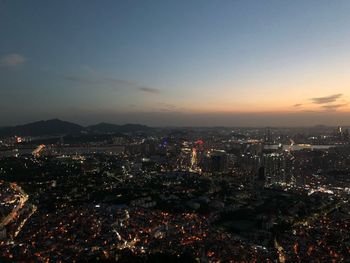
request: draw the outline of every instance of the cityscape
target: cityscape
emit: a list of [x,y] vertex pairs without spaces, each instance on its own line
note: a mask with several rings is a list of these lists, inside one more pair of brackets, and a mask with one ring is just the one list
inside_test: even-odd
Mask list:
[[226,263],[350,262],[350,2],[345,0],[335,1],[227,1],[191,0],[181,1],[68,0],[54,1],[0,0],[0,262],[36,263],[67,262],[85,262],[158,263],[163,262]]
[[[153,128],[141,125],[128,125],[120,126],[102,123],[87,128],[59,120],[49,120],[1,130],[5,133],[16,131],[24,135],[4,137],[1,141],[0,161],[1,189],[1,238],[0,253],[4,260],[20,262],[96,261],[117,262],[156,262],[168,260],[172,262],[224,262],[232,260],[239,262],[309,262],[315,259],[325,262],[344,262],[349,259],[350,189],[350,138],[348,128],[320,126],[305,128]],[[62,130],[82,129],[68,135],[37,135],[42,131],[47,131],[52,127]]]

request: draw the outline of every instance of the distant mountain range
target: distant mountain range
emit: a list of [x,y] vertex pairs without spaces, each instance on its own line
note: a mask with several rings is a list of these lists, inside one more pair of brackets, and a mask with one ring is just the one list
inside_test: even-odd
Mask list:
[[64,121],[57,119],[51,119],[53,120],[39,121],[22,125],[0,128],[0,136],[4,137],[5,136],[42,136],[46,135],[50,136],[57,135],[76,134],[83,133],[119,133],[140,132],[149,131],[153,128],[144,125],[136,124],[131,124],[119,125],[107,123],[101,123],[94,125],[86,127],[70,122]]

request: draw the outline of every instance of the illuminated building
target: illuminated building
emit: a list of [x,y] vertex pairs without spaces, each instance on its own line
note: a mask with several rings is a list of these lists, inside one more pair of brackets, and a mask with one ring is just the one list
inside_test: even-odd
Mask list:
[[221,150],[211,150],[213,151],[207,153],[207,155],[203,159],[201,163],[202,170],[205,172],[214,173],[223,173],[227,172],[227,155],[225,151]]
[[191,159],[191,170],[195,171],[199,171],[200,170],[199,165],[202,162],[204,154],[204,150],[203,148],[204,142],[201,140],[197,140],[194,144],[194,146],[192,150]]
[[270,153],[272,154],[267,154],[263,155],[263,166],[265,170],[265,174],[266,178],[268,184],[280,183],[286,181],[286,162],[285,157],[283,153]]

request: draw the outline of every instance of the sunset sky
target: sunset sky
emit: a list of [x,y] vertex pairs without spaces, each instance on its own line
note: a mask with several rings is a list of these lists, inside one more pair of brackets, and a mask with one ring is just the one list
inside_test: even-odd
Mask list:
[[297,1],[236,1],[230,0],[214,1],[196,0],[174,1],[161,0],[157,1],[78,1],[40,1],[0,0],[0,126],[11,125],[43,119],[58,118],[83,124],[90,124],[102,121],[117,123],[140,123],[155,126],[175,125],[180,126],[207,126],[214,125],[237,126],[289,126],[322,124],[333,125],[350,125],[350,1]]

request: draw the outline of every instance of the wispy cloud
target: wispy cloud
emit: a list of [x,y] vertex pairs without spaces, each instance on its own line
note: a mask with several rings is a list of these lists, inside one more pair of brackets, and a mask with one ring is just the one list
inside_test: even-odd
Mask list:
[[126,85],[130,85],[130,82],[122,80],[105,77],[92,77],[80,76],[68,75],[64,75],[63,78],[67,80],[76,82],[84,84],[114,84],[121,85],[119,84]]
[[141,91],[148,93],[156,94],[160,93],[160,90],[158,89],[145,86],[144,86],[137,88]]
[[91,76],[81,76],[67,75],[63,75],[65,76],[61,76],[66,80],[76,82],[85,85],[96,85],[109,87],[112,89],[120,89],[127,88],[136,89],[136,90],[155,94],[160,92],[159,91],[158,89],[145,86],[141,85],[136,82],[132,81],[109,77],[101,76],[97,75]]
[[177,106],[173,104],[169,103],[160,102],[157,104],[164,108],[173,109],[175,109]]
[[318,104],[326,104],[331,103],[336,101],[344,95],[342,94],[338,93],[340,94],[335,94],[323,97],[318,97],[309,99],[313,102],[311,103]]
[[321,112],[328,111],[336,111],[341,108],[350,104],[349,103],[344,97],[344,94],[340,93],[337,93],[327,96],[310,98],[306,101],[302,103],[298,103],[293,105],[293,107],[298,108],[303,112],[309,111],[323,113]]
[[82,68],[89,73],[94,74],[98,73],[97,72],[95,69],[88,65],[83,65]]
[[160,102],[159,104],[158,102],[159,107],[159,111],[164,112],[173,112],[178,110],[176,105],[173,104]]
[[321,111],[309,110],[303,110],[300,112],[309,113],[318,113]]
[[181,113],[187,111],[186,108],[177,106],[177,105],[169,103],[161,102],[157,103],[158,106],[156,110],[155,108],[155,111],[160,112],[177,113]]
[[64,79],[67,80],[80,83],[83,84],[92,84],[92,85],[96,84],[100,84],[101,82],[101,81],[90,78],[83,77],[70,75],[66,75],[68,76],[63,76]]
[[89,73],[89,75],[61,75],[65,80],[72,81],[85,85],[94,85],[105,86],[110,88],[114,90],[118,89],[117,90],[125,88],[131,89],[152,94],[156,94],[161,93],[159,89],[139,84],[138,82],[130,80],[126,80],[112,77],[101,74],[92,67],[88,65],[83,65],[82,68],[84,71]]
[[111,84],[115,86],[134,86],[138,85],[133,82],[125,80],[107,77],[96,76],[92,77],[79,76],[69,75],[64,75],[63,78],[70,81],[78,82],[84,84],[93,84],[91,85],[100,84],[106,84],[110,85]]
[[334,104],[322,105],[321,107],[326,110],[330,111],[334,111],[340,108],[348,105],[348,103],[344,103],[340,104]]
[[19,54],[15,53],[11,54],[9,54],[5,56],[0,59],[0,65],[4,67],[14,67],[19,66],[25,63],[27,59],[23,56]]
[[137,87],[140,86],[137,83],[132,81],[120,79],[108,77],[102,77],[101,79],[106,82],[119,86]]

